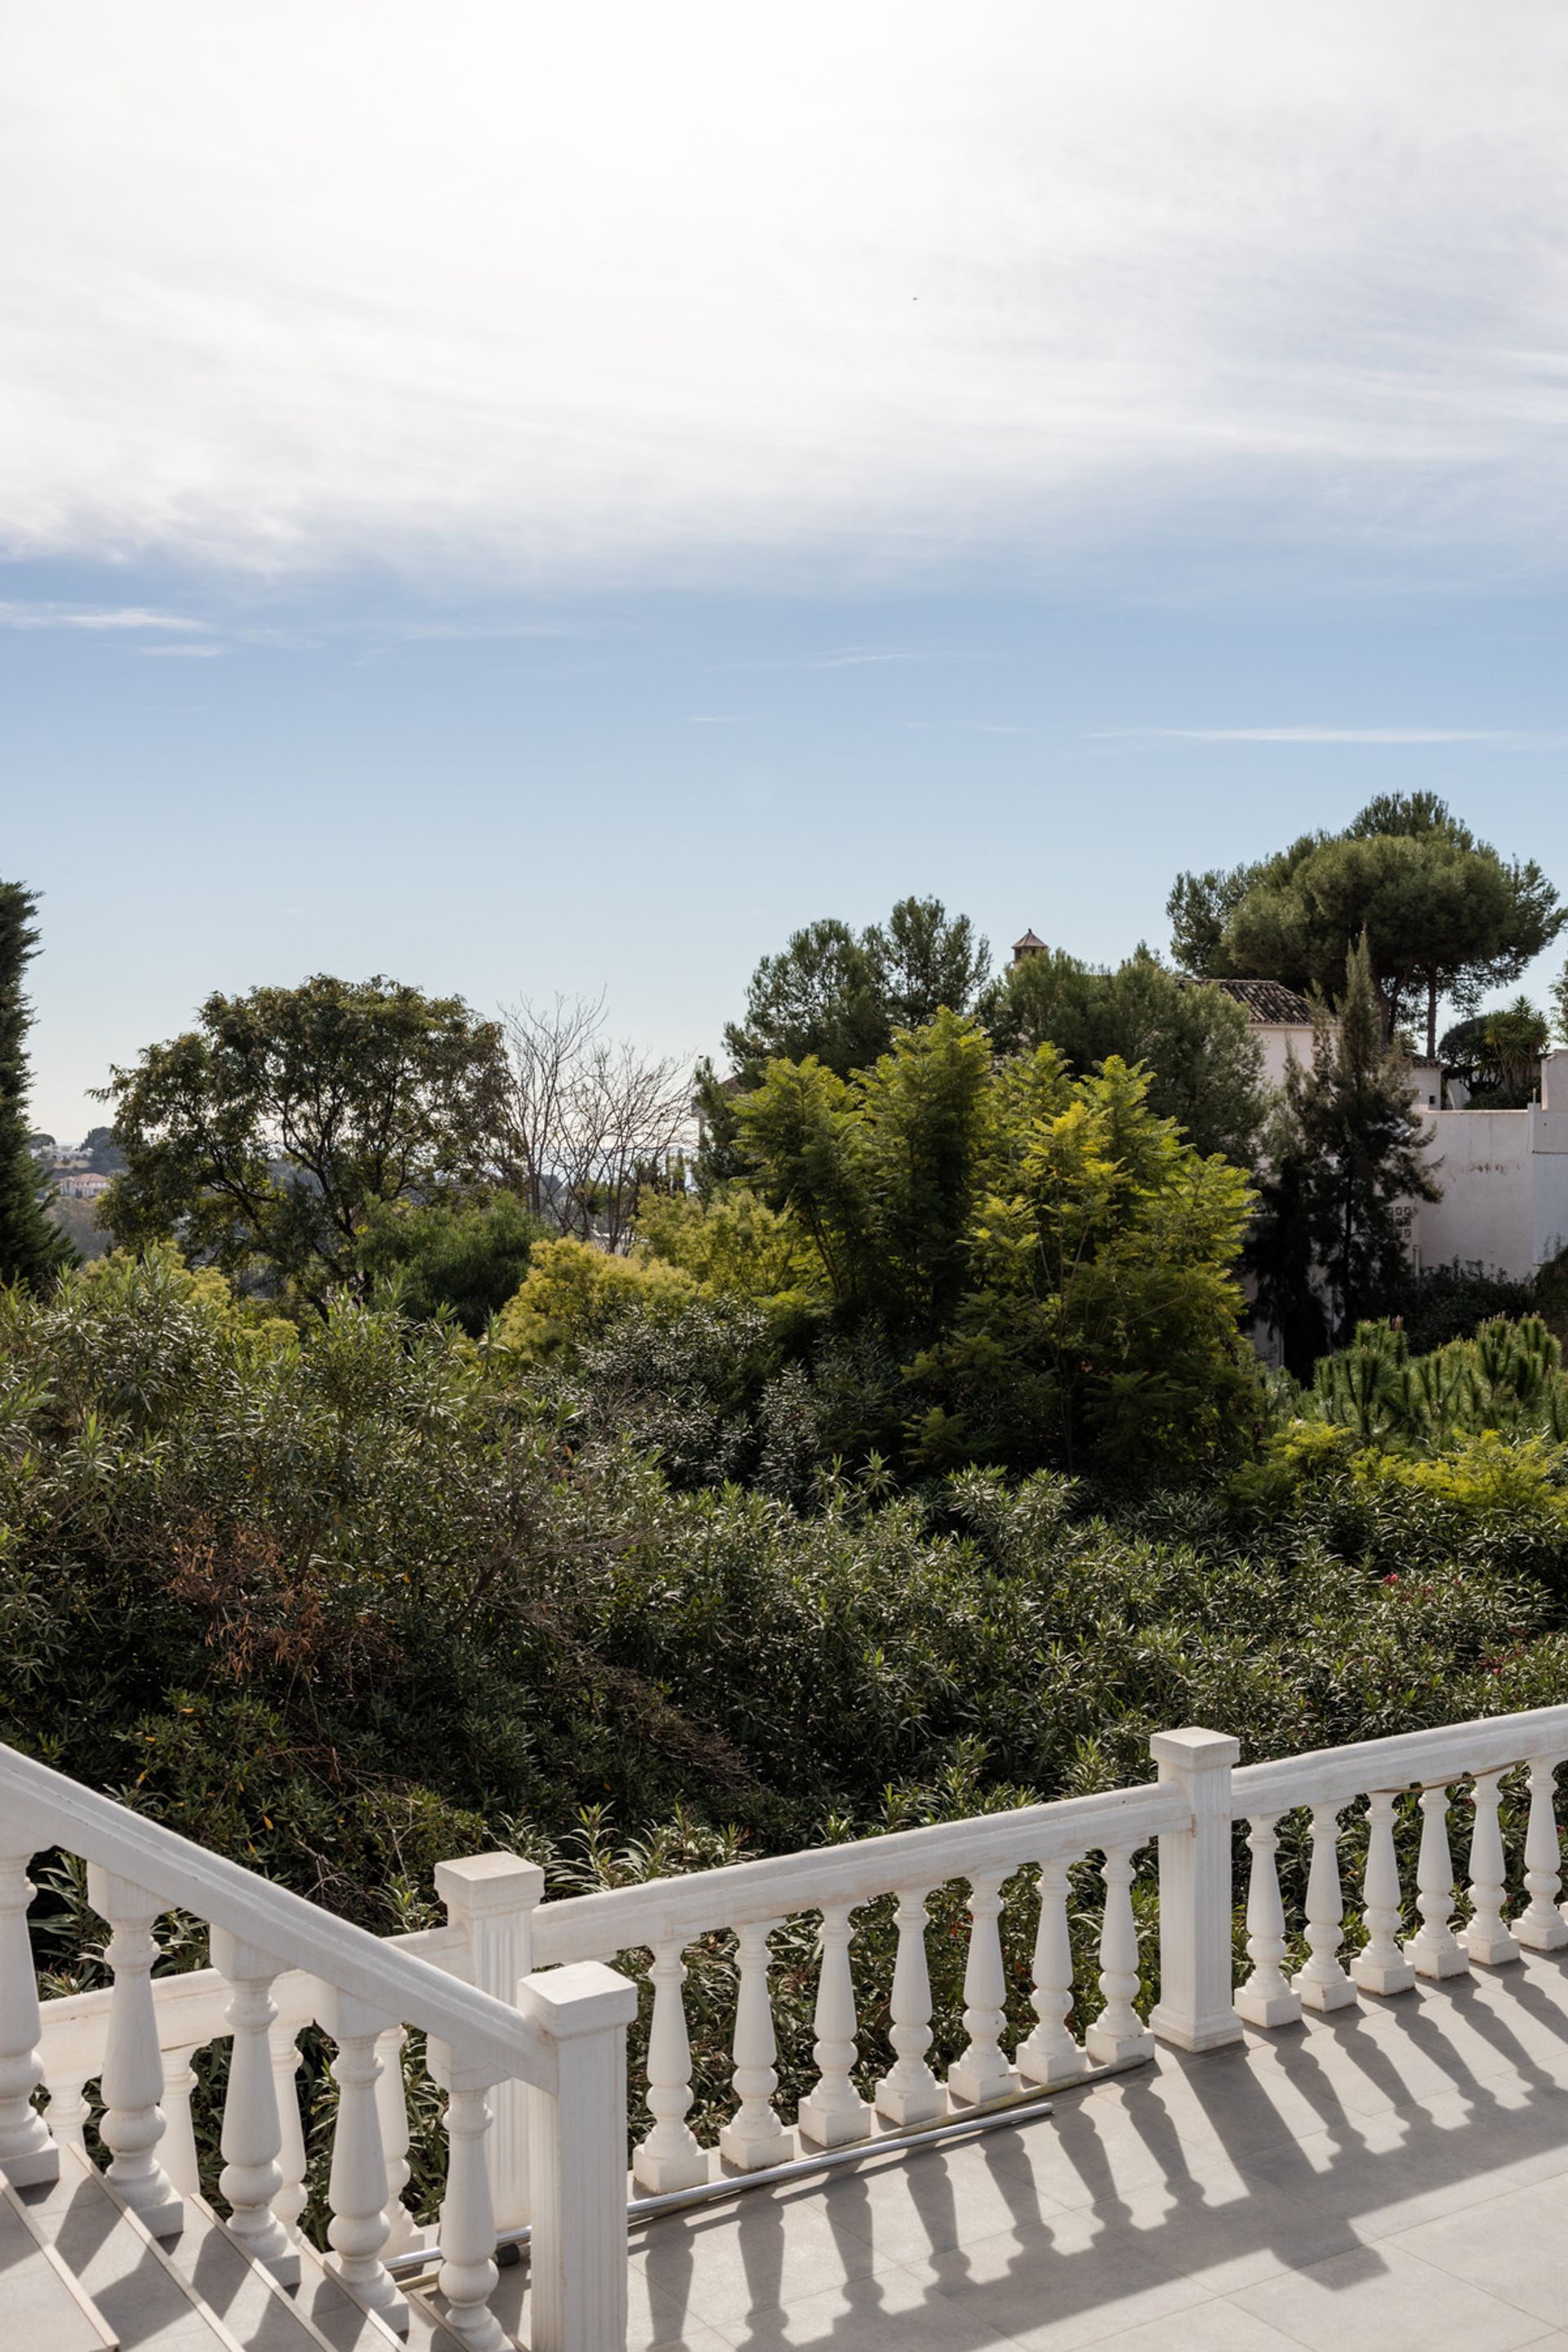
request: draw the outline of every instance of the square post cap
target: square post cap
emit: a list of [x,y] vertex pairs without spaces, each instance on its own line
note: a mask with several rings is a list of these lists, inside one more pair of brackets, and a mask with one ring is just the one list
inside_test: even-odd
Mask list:
[[518,1855],[505,1852],[494,1852],[466,1858],[437,1862],[434,1872],[436,1888],[450,1916],[468,1921],[475,1917],[514,1915],[535,1906],[542,1897],[545,1881],[542,1867]]
[[1150,1752],[1161,1769],[1162,1776],[1213,1770],[1235,1766],[1239,1761],[1240,1747],[1237,1738],[1201,1727],[1185,1727],[1151,1735]]
[[523,1976],[519,1984],[519,2005],[522,2011],[552,2039],[562,2041],[600,2032],[607,2028],[629,2025],[637,2012],[637,1985],[603,1962],[578,1962]]

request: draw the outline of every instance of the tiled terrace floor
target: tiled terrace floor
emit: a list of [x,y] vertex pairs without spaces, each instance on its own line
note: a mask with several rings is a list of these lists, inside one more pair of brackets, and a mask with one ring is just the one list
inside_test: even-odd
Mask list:
[[1122,2352],[1510,2352],[1515,2346],[1568,2347],[1568,1966],[1532,1957],[1522,1964],[1337,2013],[1201,2058],[1162,2053],[1151,2068],[1060,2095],[1052,2118],[913,2158],[892,2158],[645,2225],[633,2233],[632,2347],[683,2346],[692,2352],[818,2346],[827,2352],[951,2352],[1001,2345],[1058,2352],[1090,2344]]

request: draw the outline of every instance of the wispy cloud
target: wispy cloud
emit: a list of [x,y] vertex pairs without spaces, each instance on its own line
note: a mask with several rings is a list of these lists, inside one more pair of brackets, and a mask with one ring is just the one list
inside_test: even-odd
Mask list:
[[221,657],[225,649],[221,646],[207,644],[178,644],[174,645],[143,646],[137,647],[138,654],[144,658],[181,658],[205,659]]
[[1093,730],[1093,740],[1142,737],[1200,742],[1270,743],[1321,745],[1410,746],[1452,743],[1489,742],[1539,745],[1561,740],[1552,734],[1526,730],[1410,726],[1357,727],[1321,725],[1187,728],[1154,726]]
[[137,606],[83,609],[52,603],[26,603],[11,601],[0,603],[0,627],[17,630],[152,631],[205,633],[211,625],[203,620]]
[[965,14],[880,0],[759,10],[681,0],[675,18],[630,0],[546,13],[473,0],[457,42],[427,10],[379,11],[372,52],[357,9],[188,10],[180,0],[80,0],[35,16],[8,75],[0,208],[30,223],[8,269],[13,341],[0,458],[0,539],[22,556],[144,554],[268,576],[366,563],[487,583],[822,578],[900,580],[1003,560],[1073,573],[1101,557],[1149,586],[1161,548],[1223,574],[1222,551],[1322,550],[1421,583],[1557,562],[1568,544],[1567,147],[1568,16],[1557,0],[1520,0],[1500,16],[1448,0],[1370,11],[1358,0],[1260,15],[1247,0],[1131,0],[1074,12],[995,0],[978,45]]

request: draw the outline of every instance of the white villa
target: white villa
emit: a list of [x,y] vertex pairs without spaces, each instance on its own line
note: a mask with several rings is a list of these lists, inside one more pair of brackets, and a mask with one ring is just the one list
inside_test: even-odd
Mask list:
[[[1461,1262],[1511,1279],[1526,1279],[1568,1246],[1568,1050],[1557,1050],[1542,1057],[1540,1101],[1521,1109],[1471,1108],[1455,1087],[1445,1108],[1440,1066],[1420,1057],[1411,1064],[1413,1087],[1430,1130],[1428,1158],[1444,1192],[1440,1202],[1413,1204],[1411,1250],[1418,1269]],[[1306,998],[1270,981],[1242,980],[1207,983],[1244,1005],[1263,1049],[1264,1076],[1272,1087],[1281,1087],[1289,1060],[1310,1066],[1312,1048],[1311,1010]]]
[[[1412,1087],[1432,1130],[1427,1153],[1444,1193],[1440,1202],[1413,1204],[1410,1214],[1411,1252],[1417,1269],[1462,1263],[1512,1280],[1525,1280],[1568,1247],[1568,1050],[1557,1050],[1542,1057],[1540,1101],[1518,1111],[1468,1107],[1462,1088],[1452,1087],[1445,1108],[1441,1067],[1423,1057],[1411,1064]],[[1290,1061],[1310,1066],[1313,1035],[1311,1004],[1304,995],[1270,980],[1239,979],[1189,983],[1211,987],[1242,1005],[1262,1050],[1263,1076],[1270,1089],[1280,1090]],[[1047,943],[1029,929],[1012,947],[1014,964],[1047,951]]]

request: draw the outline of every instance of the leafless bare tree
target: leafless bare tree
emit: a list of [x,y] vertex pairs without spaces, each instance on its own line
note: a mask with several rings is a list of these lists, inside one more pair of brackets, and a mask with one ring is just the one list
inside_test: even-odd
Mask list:
[[605,1037],[604,1002],[556,995],[547,1005],[524,999],[502,1010],[510,1072],[510,1142],[530,1210],[558,1230],[618,1251],[626,1246],[633,1228],[640,1189],[664,1175],[692,1124],[690,1071],[678,1056],[653,1057],[628,1042]]

